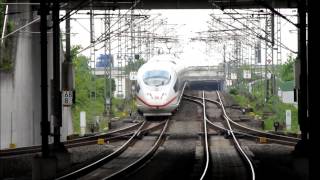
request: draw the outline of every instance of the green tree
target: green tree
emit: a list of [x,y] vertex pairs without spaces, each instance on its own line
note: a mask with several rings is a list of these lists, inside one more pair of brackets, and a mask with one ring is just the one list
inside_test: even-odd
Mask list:
[[291,56],[289,56],[288,61],[280,67],[280,76],[281,80],[286,81],[290,81],[294,80],[294,69],[295,59]]
[[0,0],[0,28],[2,32],[4,18],[5,10],[5,4],[2,3],[5,3],[5,0]]
[[130,61],[129,60],[128,65],[125,66],[125,73],[128,74],[129,74],[130,71],[138,71],[139,68],[146,62],[145,60],[140,58],[141,59],[135,59],[134,61]]
[[[12,56],[15,51],[13,45],[14,47],[13,43],[14,39],[13,36],[10,36],[6,38],[5,37],[3,45],[2,43],[0,49],[0,71],[6,72],[10,72],[13,70],[14,64],[14,59]],[[4,19],[5,9],[5,5],[1,3],[5,3],[5,1],[4,0],[0,0],[0,32],[4,31],[3,30]],[[12,32],[14,28],[14,23],[12,20],[8,19],[6,25],[5,35],[6,34],[8,34]]]
[[[71,51],[71,55],[75,70],[75,78],[76,102],[73,106],[72,110],[73,116],[73,123],[75,132],[79,132],[80,116],[80,111],[86,111],[86,116],[87,122],[93,122],[96,115],[97,116],[101,116],[104,111],[104,106],[105,100],[104,89],[106,86],[106,92],[109,96],[109,84],[109,80],[102,77],[94,77],[91,69],[89,65],[89,59],[82,55],[78,55],[79,46],[74,46]],[[112,79],[112,93],[115,89],[115,83]]]

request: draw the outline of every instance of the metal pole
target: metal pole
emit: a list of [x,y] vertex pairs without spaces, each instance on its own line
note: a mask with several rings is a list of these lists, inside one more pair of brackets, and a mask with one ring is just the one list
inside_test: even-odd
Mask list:
[[[1,128],[1,102],[0,105],[0,150],[1,148],[1,138],[2,136],[1,131],[2,133]],[[0,90],[0,103],[1,101],[1,88]],[[0,81],[1,79],[1,72],[0,74]],[[0,57],[1,59],[1,55]]]
[[[111,55],[111,18],[112,17],[108,16],[108,34],[107,32],[108,36],[108,52],[110,60],[109,67],[109,97],[110,99],[108,117],[109,115],[109,127],[108,125],[109,129],[111,124],[112,102],[112,73],[113,59]],[[110,14],[110,9],[109,12]]]
[[300,62],[300,75],[299,79],[298,96],[298,119],[300,127],[301,133],[301,137],[302,141],[305,141],[309,139],[308,136],[309,131],[307,110],[307,84],[308,86],[307,77],[307,69],[306,48],[306,4],[305,0],[302,0],[299,2],[298,9],[299,32],[298,37],[298,58]]
[[[95,76],[96,72],[95,55],[95,36],[94,19],[94,11],[92,5],[92,0],[90,2],[90,42],[91,46],[90,51],[90,67],[92,70],[92,62],[93,64],[93,70],[94,87],[92,87],[94,90],[94,102],[96,99],[96,85]],[[93,113],[94,115],[96,114],[94,113]],[[94,103],[95,105],[95,102]]]
[[271,84],[271,95],[274,96],[275,94],[275,88],[274,73],[275,75],[274,60],[273,50],[274,44],[274,13],[272,13],[271,16],[271,59],[272,63],[271,72],[272,70],[271,76],[271,80],[270,78]]
[[8,5],[6,5],[5,14],[3,26],[1,38],[1,47],[3,44],[4,36],[6,29],[7,19],[8,9]]
[[[131,57],[131,63],[129,65],[129,73],[136,70],[134,68],[135,56],[135,40],[134,23],[134,9],[131,9],[130,24],[130,37],[131,35],[130,43],[131,53],[130,51]],[[130,116],[132,115],[133,109],[133,103],[134,103],[132,87],[133,81],[130,81],[129,79],[129,84],[128,88],[131,88],[127,90],[130,92],[129,98],[131,99],[131,104],[130,108],[131,108],[130,112]]]
[[269,42],[268,41],[270,37],[269,38],[270,34],[268,25],[268,15],[266,15],[265,26],[265,40],[266,38],[265,43],[265,102],[268,102],[269,98],[269,86],[268,75],[267,77],[268,73],[268,62],[266,61],[270,60],[268,58],[268,48],[270,48]]
[[[70,43],[70,18],[67,18],[66,21],[66,57],[65,57],[67,62],[71,62],[71,56],[70,52],[71,48]],[[70,16],[70,12],[68,9],[66,12],[66,16],[68,17]]]
[[226,82],[226,72],[227,68],[226,64],[226,60],[225,56],[226,56],[225,52],[226,48],[224,43],[223,45],[223,55],[224,69],[224,79]]
[[54,118],[55,116],[54,123],[54,145],[57,149],[58,148],[60,144],[60,128],[62,125],[62,111],[61,106],[62,102],[61,101],[60,80],[60,36],[59,15],[59,1],[55,0],[53,4],[52,14],[53,28],[53,75],[54,77],[53,84],[54,98],[53,96],[54,105],[53,110],[54,108]]
[[32,145],[35,145],[35,122],[34,124],[35,119],[34,114],[34,110],[32,110]]
[[[106,102],[107,98],[107,63],[105,60],[104,72],[104,76],[105,80],[104,85],[104,103],[105,107],[104,111],[106,116],[107,106],[107,100]],[[104,29],[105,37],[106,41],[105,39],[104,50],[104,54],[106,58],[107,61],[107,44],[109,40],[108,39],[108,34],[106,33],[107,31],[107,12],[105,9]]]
[[[72,63],[71,55],[70,38],[70,18],[67,18],[65,21],[66,31],[65,36],[66,34],[66,45],[65,60],[62,65],[63,66],[62,71],[62,79],[61,77],[62,83],[62,89],[68,91],[74,90],[74,86],[73,77],[74,77]],[[70,10],[66,10],[66,16],[70,17]],[[75,102],[75,96],[73,96],[73,102]]]
[[[13,127],[12,113],[11,111],[10,118],[10,124],[11,122],[10,126],[11,124],[10,131],[10,144],[13,144],[12,143],[12,137],[13,129],[12,125]],[[10,145],[10,146],[11,146],[12,145]]]
[[40,33],[41,41],[41,72],[41,108],[42,106],[41,113],[41,125],[42,147],[42,156],[44,157],[48,157],[49,155],[48,141],[49,129],[50,129],[48,119],[48,88],[47,59],[47,17],[48,11],[47,2],[48,1],[44,0],[40,2],[40,27],[41,35]]

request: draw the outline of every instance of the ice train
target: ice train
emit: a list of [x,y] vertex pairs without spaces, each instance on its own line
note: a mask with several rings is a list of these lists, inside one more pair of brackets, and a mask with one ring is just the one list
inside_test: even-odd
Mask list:
[[182,98],[183,93],[187,83],[187,81],[184,77],[185,71],[185,67],[180,63],[178,58],[174,56],[166,55],[161,55],[152,58],[147,62],[140,67],[137,73],[136,96],[136,101],[138,112],[146,116],[170,116],[178,107]]

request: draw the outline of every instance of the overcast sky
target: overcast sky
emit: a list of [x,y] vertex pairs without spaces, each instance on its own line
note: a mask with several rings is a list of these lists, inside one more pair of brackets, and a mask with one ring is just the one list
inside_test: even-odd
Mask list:
[[[152,10],[147,13],[155,15],[160,13],[162,18],[167,18],[168,24],[176,24],[178,28],[175,29],[181,41],[180,41],[183,46],[184,52],[191,56],[194,61],[184,62],[191,65],[196,65],[217,64],[222,62],[222,54],[218,52],[212,52],[216,55],[213,57],[207,57],[205,54],[205,44],[202,42],[198,42],[188,43],[188,38],[196,36],[195,32],[204,31],[208,30],[208,25],[207,23],[210,19],[209,14],[213,13],[213,10]],[[90,39],[89,30],[89,19],[80,19],[76,20],[71,20],[71,29],[72,33],[71,40],[71,45],[80,45],[83,47],[89,46]],[[289,23],[286,20],[282,20],[282,43],[286,46],[294,51],[297,51],[297,32],[295,26]],[[103,28],[102,21],[96,19],[95,24],[95,33],[97,37],[103,32]],[[281,10],[282,13],[291,15],[297,13],[292,9],[285,10]],[[282,55],[284,60],[290,53],[290,52],[282,48]],[[84,55],[89,57],[91,51],[87,50],[82,53]],[[72,16],[82,18],[84,17],[88,18],[88,15],[76,15]],[[290,19],[296,23],[296,18],[293,16],[289,16]],[[61,24],[62,31],[64,31],[64,23]],[[98,50],[97,55],[102,53],[102,49],[100,52]],[[264,59],[264,53],[262,53],[262,59]],[[221,10],[214,10],[217,12]]]

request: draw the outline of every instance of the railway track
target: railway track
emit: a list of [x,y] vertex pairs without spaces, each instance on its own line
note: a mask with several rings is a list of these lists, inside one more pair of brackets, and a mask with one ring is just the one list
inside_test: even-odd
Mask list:
[[[210,143],[208,140],[208,136],[207,123],[209,123],[210,122],[206,114],[206,100],[204,90],[202,93],[202,101],[199,101],[199,98],[194,98],[198,100],[195,100],[189,97],[186,97],[186,99],[197,103],[202,106],[203,110],[203,120],[204,134],[205,152],[206,157],[204,169],[200,179],[206,179],[206,176],[208,176],[208,171],[210,160],[210,149],[208,144]],[[212,124],[215,128],[219,128],[221,130],[226,130],[231,133],[233,142],[236,149],[239,153],[245,164],[247,164],[247,167],[250,173],[251,177],[252,180],[255,180],[255,172],[252,161],[251,160],[242,148],[236,137],[233,132],[233,130],[230,124],[229,119],[225,118],[225,120],[228,124],[227,128],[226,128]],[[222,109],[225,114],[225,112],[224,108],[222,105],[221,107]]]
[[[228,122],[231,123],[236,130],[233,131],[235,134],[243,136],[253,140],[259,140],[262,138],[268,141],[269,142],[281,144],[294,146],[299,140],[299,138],[292,137],[288,136],[280,135],[262,131],[252,128],[245,126],[234,121],[227,115],[226,111],[223,111],[223,118],[228,119]],[[205,98],[206,102],[213,103],[224,109],[224,105],[220,95],[218,96],[218,91],[217,94],[218,98],[219,96],[219,101],[213,99]],[[227,129],[216,124],[212,121],[208,119],[208,123],[213,127],[226,133],[230,134],[231,133]],[[201,100],[201,97],[194,96],[184,95],[186,99],[194,99]]]
[[[95,136],[72,140],[70,144],[65,145],[67,148],[87,145],[96,143],[98,138],[104,138],[105,141],[119,140],[127,140],[122,146],[110,154],[105,155],[99,159],[86,164],[80,168],[64,173],[59,174],[56,179],[73,179],[77,178],[84,179],[126,179],[133,172],[145,165],[150,159],[164,140],[165,134],[168,124],[168,120],[160,122],[143,122],[107,133],[94,135]],[[204,151],[204,164],[201,163],[200,173],[195,174],[195,178],[206,179],[211,178],[212,174],[217,172],[211,170],[216,167],[213,163],[214,155],[212,155],[212,144],[216,145],[220,143],[213,143],[214,139],[211,137],[224,133],[233,139],[220,138],[228,142],[232,140],[234,145],[234,151],[239,153],[238,158],[243,160],[243,168],[249,170],[240,173],[248,173],[244,176],[250,176],[250,179],[255,179],[255,173],[253,164],[248,156],[242,148],[237,139],[239,136],[253,140],[256,140],[264,136],[268,141],[288,145],[295,145],[297,138],[269,133],[257,130],[243,125],[233,121],[227,114],[220,94],[217,92],[217,99],[212,99],[205,97],[205,93],[202,91],[202,97],[184,95],[184,99],[194,102],[201,106],[204,111],[198,111],[204,114],[202,121],[198,121],[203,129],[203,137],[202,139]],[[223,123],[207,117],[208,107],[210,103],[221,109],[221,116],[224,120]],[[21,152],[12,150],[7,155],[16,155],[41,151],[39,145],[39,150],[37,151],[20,148]],[[142,136],[151,131],[159,130],[161,128],[161,132],[152,133],[150,136]],[[0,156],[5,155],[5,151],[0,151]],[[221,133],[210,133],[213,129],[217,132]],[[148,150],[144,150],[147,145]],[[117,168],[112,167],[117,165]],[[221,171],[220,174],[225,173]],[[141,150],[143,145],[143,150]]]
[[205,154],[206,158],[205,165],[203,172],[200,178],[200,180],[203,180],[207,174],[207,169],[208,171],[210,161],[209,146],[208,133],[206,117],[206,109],[204,95],[204,91],[203,94],[202,104],[203,108],[203,122],[204,136],[205,150]]
[[[140,122],[130,126],[122,128],[105,133],[100,133],[93,136],[82,137],[64,142],[63,143],[66,148],[70,148],[89,145],[96,144],[98,139],[99,139],[103,138],[105,142],[110,141],[126,139],[128,139],[128,136],[132,135],[134,130],[136,129],[140,126],[142,122]],[[32,146],[28,147],[23,147],[14,149],[0,150],[0,155],[1,157],[5,156],[9,156],[26,154],[37,153],[41,151],[41,146]]]
[[241,155],[246,163],[247,163],[250,168],[250,169],[252,180],[255,180],[255,172],[252,161],[244,151],[238,141],[234,134],[233,130],[230,124],[230,117],[229,119],[226,115],[225,109],[222,102],[218,91],[217,90],[217,94],[219,98],[220,104],[224,114],[224,117],[228,125],[228,129],[232,136],[234,142],[238,151]]
[[[101,158],[96,161],[89,164],[83,167],[63,175],[55,179],[73,179],[77,178],[84,179],[118,179],[122,177],[144,165],[152,156],[160,145],[164,139],[164,134],[167,128],[169,120],[158,123],[144,121],[140,126],[129,139],[125,143],[112,153]],[[160,129],[158,128],[162,127],[158,137],[153,137],[155,142],[150,144],[150,148],[146,153],[137,152],[139,155],[134,154],[134,157],[141,157],[130,162],[122,161],[127,158],[135,147],[138,146],[140,141],[141,141],[140,145],[143,144],[144,139],[143,135],[148,133],[150,131]],[[118,165],[114,165],[120,162],[125,162],[117,166]]]
[[[228,113],[224,113],[225,117],[231,120],[229,121],[237,127],[237,128],[242,129],[249,131],[258,135],[265,135],[266,137],[275,138],[275,139],[287,141],[296,143],[301,139],[294,137],[288,136],[276,134],[262,131],[252,128],[242,125],[232,120],[227,114]],[[221,97],[219,93],[218,93],[220,100],[219,100],[222,105],[224,106],[222,95]]]
[[122,169],[121,170],[114,173],[109,176],[105,177],[104,180],[119,179],[131,173],[145,165],[148,161],[153,156],[156,151],[160,146],[163,142],[165,137],[164,134],[168,126],[169,120],[166,120],[166,122],[158,137],[156,141],[150,149],[142,156],[138,159]]

